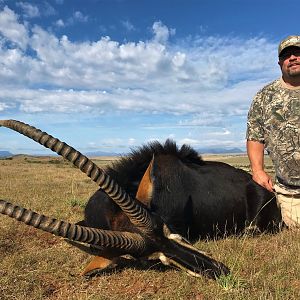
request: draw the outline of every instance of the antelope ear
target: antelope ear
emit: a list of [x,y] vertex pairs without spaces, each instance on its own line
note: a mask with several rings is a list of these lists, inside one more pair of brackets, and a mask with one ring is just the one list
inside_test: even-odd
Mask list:
[[150,202],[152,198],[153,192],[153,186],[152,173],[154,157],[153,157],[146,170],[139,184],[138,189],[136,195],[136,199],[137,199],[144,204],[149,208],[150,206]]
[[106,270],[115,268],[117,265],[117,258],[114,258],[110,259],[105,257],[95,256],[85,268],[81,273],[82,276],[89,276],[98,271]]

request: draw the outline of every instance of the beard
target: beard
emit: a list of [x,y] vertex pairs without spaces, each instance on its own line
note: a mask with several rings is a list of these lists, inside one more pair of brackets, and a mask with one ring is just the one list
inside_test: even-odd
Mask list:
[[300,64],[297,63],[295,68],[295,66],[288,66],[287,69],[287,74],[291,77],[300,77]]
[[291,77],[300,77],[300,70],[291,70],[293,71],[288,71],[288,75]]

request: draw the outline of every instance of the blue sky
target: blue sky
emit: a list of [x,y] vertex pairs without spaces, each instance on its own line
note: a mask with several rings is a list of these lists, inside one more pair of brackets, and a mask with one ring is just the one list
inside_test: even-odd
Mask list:
[[[280,40],[291,34],[299,34],[298,1],[274,0],[181,0],[84,0],[22,1],[0,0],[0,119],[14,118],[29,123],[61,139],[83,152],[98,151],[125,153],[130,149],[153,140],[174,139],[179,144],[188,143],[197,149],[207,147],[239,148],[244,149],[247,111],[254,95],[262,86],[280,76],[280,71],[277,62],[277,47]],[[0,150],[7,150],[13,153],[29,153],[46,154],[50,152],[35,143],[5,128],[0,128]]]

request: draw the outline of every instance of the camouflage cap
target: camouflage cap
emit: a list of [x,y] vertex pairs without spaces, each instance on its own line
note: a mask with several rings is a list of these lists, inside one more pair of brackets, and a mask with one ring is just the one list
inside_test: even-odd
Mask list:
[[280,42],[278,49],[278,56],[280,56],[281,52],[286,48],[291,46],[300,47],[300,36],[296,35],[291,35],[293,36],[289,36]]

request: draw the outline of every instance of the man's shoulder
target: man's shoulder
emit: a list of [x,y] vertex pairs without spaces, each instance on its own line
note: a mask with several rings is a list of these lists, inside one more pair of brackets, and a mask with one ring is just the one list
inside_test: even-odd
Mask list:
[[275,92],[281,89],[282,88],[281,81],[280,79],[277,79],[273,81],[264,86],[264,87],[258,92],[263,93]]
[[267,103],[271,101],[272,101],[273,97],[277,94],[277,95],[281,95],[284,91],[282,90],[284,90],[281,83],[281,79],[277,79],[273,81],[266,85],[256,93],[254,100],[255,103],[260,103],[262,102]]

